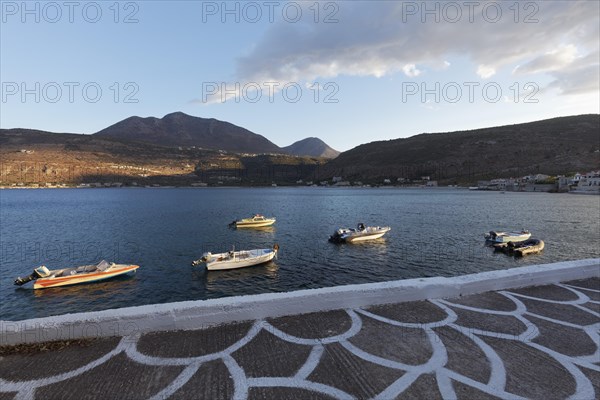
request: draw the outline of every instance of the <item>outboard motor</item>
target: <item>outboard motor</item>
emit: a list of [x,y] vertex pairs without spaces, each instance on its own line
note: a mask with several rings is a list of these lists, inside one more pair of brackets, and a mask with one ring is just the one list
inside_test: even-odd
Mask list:
[[23,277],[17,277],[14,282],[15,285],[20,286],[21,286],[31,281],[41,278],[49,276],[50,274],[49,270],[44,266],[41,266],[41,267],[34,269],[32,273],[28,276],[21,278]]
[[17,277],[14,282],[15,285],[20,286],[21,286],[33,280],[35,280],[39,278],[35,272],[35,270],[31,275],[24,277]]

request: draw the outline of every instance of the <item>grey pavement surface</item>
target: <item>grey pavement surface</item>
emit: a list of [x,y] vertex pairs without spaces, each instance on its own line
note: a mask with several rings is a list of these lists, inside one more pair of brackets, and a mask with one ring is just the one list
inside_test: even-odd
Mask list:
[[552,285],[497,291],[457,298],[400,303],[359,309],[348,309],[245,322],[191,331],[164,332],[82,341],[70,345],[31,349],[1,348],[0,363],[0,399],[139,399],[155,398],[252,399],[413,398],[434,399],[557,398],[600,399],[600,278],[591,278]]

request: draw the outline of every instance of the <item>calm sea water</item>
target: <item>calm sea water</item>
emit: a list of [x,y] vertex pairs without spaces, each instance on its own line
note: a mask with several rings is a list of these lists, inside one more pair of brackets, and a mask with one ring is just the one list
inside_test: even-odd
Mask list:
[[[478,192],[453,189],[244,188],[170,189],[166,188],[141,189],[80,189],[0,190],[1,267],[0,272],[0,319],[12,320],[147,304],[292,290],[420,277],[448,276],[566,260],[600,257],[600,197],[563,194]],[[94,263],[102,258],[119,263],[133,263],[141,266],[136,276],[93,284],[33,291],[30,283],[24,287],[13,286],[15,276],[28,275],[33,268],[43,264],[52,269]],[[280,245],[279,259],[267,265],[238,270],[206,272],[203,268],[189,265],[205,251],[220,252],[229,250],[271,247],[275,242]],[[484,247],[483,233],[492,229],[515,229],[526,228],[547,243],[545,253],[516,259]],[[354,226],[358,222],[373,225],[389,225],[393,229],[383,239],[366,244],[336,245],[328,243],[328,236],[339,226]],[[231,230],[226,226],[230,221],[257,213],[278,217],[273,229],[255,230]]]

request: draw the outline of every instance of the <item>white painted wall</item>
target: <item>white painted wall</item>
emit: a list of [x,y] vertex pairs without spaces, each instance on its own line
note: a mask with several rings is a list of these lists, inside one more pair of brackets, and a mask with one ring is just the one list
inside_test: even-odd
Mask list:
[[220,324],[330,310],[366,307],[374,305],[431,299],[449,298],[495,290],[541,285],[600,276],[600,259],[586,259],[479,273],[449,278],[443,277],[423,278],[305,290],[283,293],[274,293],[216,299],[140,306],[86,313],[70,314],[20,321],[0,321],[0,345],[6,345],[70,339],[131,335],[155,331],[186,330],[199,329]]

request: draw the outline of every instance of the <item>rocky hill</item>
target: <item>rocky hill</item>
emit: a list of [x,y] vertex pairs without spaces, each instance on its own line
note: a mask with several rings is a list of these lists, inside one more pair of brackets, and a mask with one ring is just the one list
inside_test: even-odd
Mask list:
[[264,137],[246,129],[227,122],[217,120],[212,118],[208,119],[191,116],[181,112],[175,112],[160,118],[151,117],[143,118],[135,116],[125,119],[94,134],[98,137],[148,143],[164,146],[177,147],[181,146],[186,147],[194,146],[206,149],[223,150],[244,153],[283,153],[282,149]]
[[305,156],[321,157],[333,159],[338,156],[340,152],[332,148],[320,139],[315,137],[310,137],[296,142],[289,146],[283,147],[283,149],[286,153],[294,155]]
[[316,175],[324,159],[277,154],[249,155],[187,147],[172,147],[110,138],[97,135],[86,135],[59,133],[22,129],[0,129],[0,186],[95,183],[115,183],[146,185],[152,184],[171,185],[187,185],[200,182],[217,185],[261,185],[275,183],[287,183]]
[[407,138],[368,143],[342,153],[326,165],[322,172],[326,176],[341,176],[349,180],[376,181],[387,178],[393,180],[400,178],[414,179],[423,176],[429,176],[444,183],[472,183],[482,179],[517,177],[536,173],[563,174],[600,169],[600,114],[590,114],[556,118],[528,123],[448,133],[422,134]]
[[[85,182],[115,182],[146,184],[187,184],[198,182],[213,184],[289,184],[301,179],[305,181],[318,181],[340,176],[345,180],[381,183],[385,178],[394,181],[398,178],[417,179],[424,175],[443,184],[471,184],[484,179],[516,177],[539,173],[554,175],[600,170],[600,116],[596,114],[557,118],[521,124],[449,133],[423,134],[407,138],[365,144],[340,154],[337,158],[328,161],[322,157],[303,157],[284,154],[269,154],[264,151],[270,142],[257,145],[266,138],[251,133],[251,143],[262,148],[262,154],[248,154],[248,146],[240,153],[202,148],[191,138],[187,147],[177,140],[177,148],[161,134],[156,141],[166,140],[165,144],[155,144],[128,134],[120,135],[103,134],[83,135],[19,129],[0,129],[0,186],[64,183],[73,184]],[[132,126],[143,120],[137,132],[163,132],[163,128],[155,130],[148,127],[155,123],[174,133],[180,139],[193,130],[188,128],[195,123],[195,117],[171,114],[163,119],[133,118]],[[312,151],[316,147],[306,146],[303,151]],[[217,126],[226,127],[227,123],[218,122]],[[238,134],[243,128],[235,127]],[[308,143],[318,143],[311,139]]]

